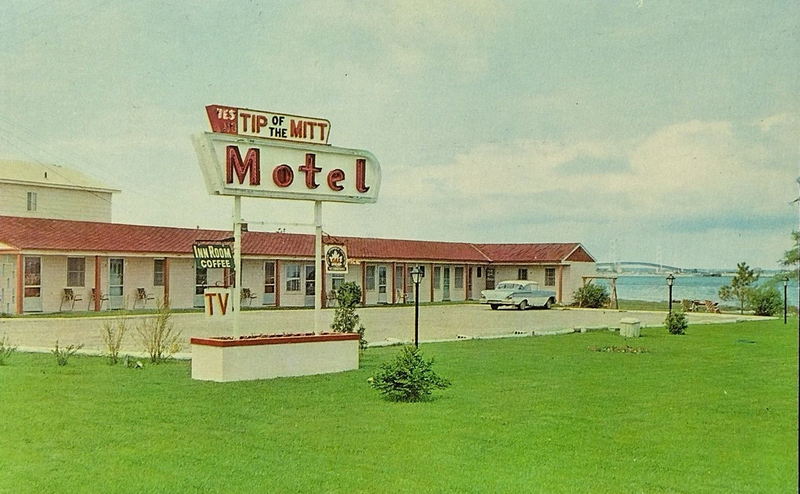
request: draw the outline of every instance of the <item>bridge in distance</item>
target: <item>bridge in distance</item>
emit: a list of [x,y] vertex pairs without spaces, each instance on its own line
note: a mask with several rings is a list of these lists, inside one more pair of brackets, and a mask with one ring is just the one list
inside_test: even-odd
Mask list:
[[641,261],[620,261],[616,262],[600,262],[596,263],[597,270],[617,273],[628,272],[678,273],[712,275],[720,275],[726,270],[719,270],[695,268],[688,268]]

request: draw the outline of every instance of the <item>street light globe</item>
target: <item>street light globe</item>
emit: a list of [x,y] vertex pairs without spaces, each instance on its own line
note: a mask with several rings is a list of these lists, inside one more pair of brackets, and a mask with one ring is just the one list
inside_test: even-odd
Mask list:
[[667,277],[666,279],[668,286],[673,286],[674,281],[675,279],[675,277],[671,272]]
[[421,280],[421,276],[422,272],[419,268],[420,267],[415,267],[411,269],[410,273],[412,280],[413,284],[419,284]]

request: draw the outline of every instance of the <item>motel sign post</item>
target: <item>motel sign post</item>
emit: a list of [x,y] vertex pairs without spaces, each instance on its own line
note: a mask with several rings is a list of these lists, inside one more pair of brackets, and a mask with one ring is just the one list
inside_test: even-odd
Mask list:
[[[331,128],[329,120],[215,105],[209,105],[206,109],[213,132],[193,136],[193,142],[209,194],[234,196],[234,263],[236,275],[236,290],[241,290],[242,279],[241,260],[241,197],[249,197],[314,201],[315,250],[315,333],[321,333],[322,281],[323,254],[322,249],[322,202],[373,203],[377,200],[381,182],[380,164],[372,154],[364,150],[334,147],[326,144]],[[232,299],[234,336],[239,337],[239,316],[241,301],[237,293]]]

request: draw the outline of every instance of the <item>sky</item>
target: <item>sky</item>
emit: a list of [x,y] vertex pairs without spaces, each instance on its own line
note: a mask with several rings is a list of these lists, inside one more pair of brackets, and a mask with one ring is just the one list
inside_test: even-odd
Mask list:
[[[370,150],[381,162],[382,180],[379,201],[368,205],[326,203],[323,208],[323,230],[333,235],[476,242],[581,242],[598,261],[649,261],[684,267],[725,268],[740,262],[770,270],[791,246],[791,231],[798,228],[798,181],[800,164],[800,1],[601,1],[191,1],[2,0],[0,8],[0,157],[63,165],[81,171],[122,191],[113,198],[113,221],[126,223],[230,229],[233,199],[208,195],[190,136],[210,130],[204,106],[216,104],[330,119],[330,145]],[[313,202],[245,198],[242,210],[251,230],[311,232]]]

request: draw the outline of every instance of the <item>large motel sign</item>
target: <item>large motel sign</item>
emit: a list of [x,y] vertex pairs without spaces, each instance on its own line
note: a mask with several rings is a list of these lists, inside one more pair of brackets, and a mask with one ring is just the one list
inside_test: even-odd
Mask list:
[[[329,120],[216,105],[211,105],[205,108],[213,131],[193,136],[193,141],[208,191],[212,195],[234,196],[234,264],[236,268],[237,290],[241,290],[241,197],[249,197],[314,201],[315,215],[315,332],[321,332],[322,202],[375,203],[380,189],[381,175],[379,162],[369,151],[335,147],[326,144],[331,128]],[[234,324],[234,337],[239,335],[240,296],[233,296]]]

